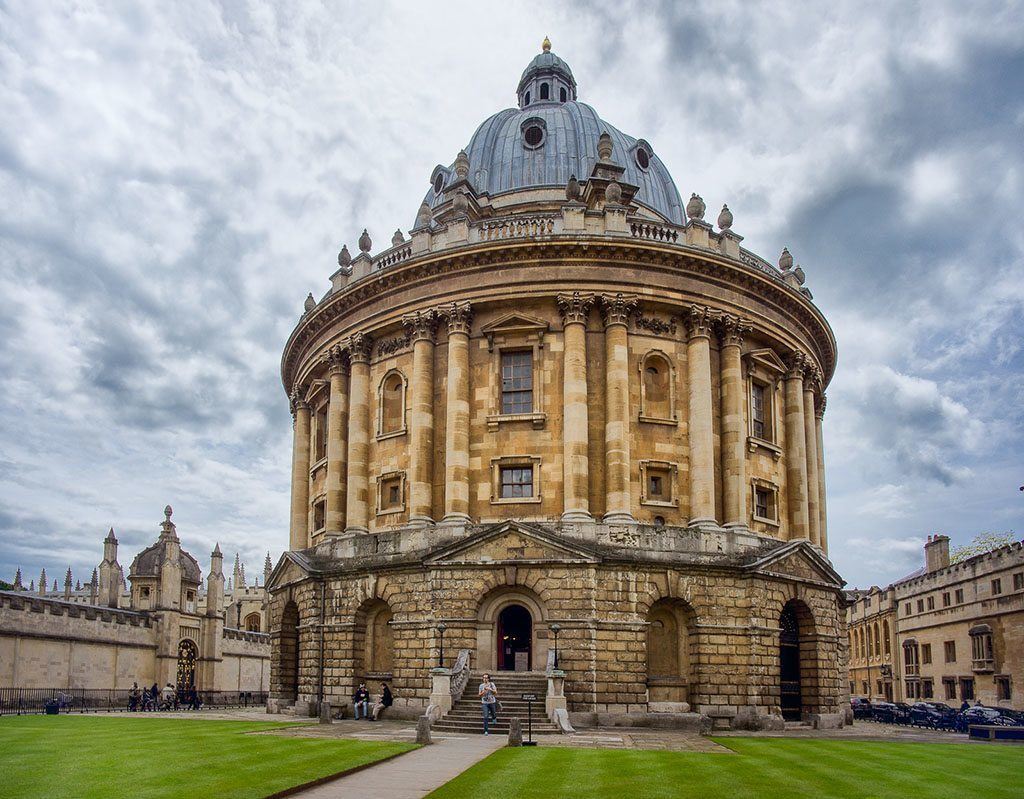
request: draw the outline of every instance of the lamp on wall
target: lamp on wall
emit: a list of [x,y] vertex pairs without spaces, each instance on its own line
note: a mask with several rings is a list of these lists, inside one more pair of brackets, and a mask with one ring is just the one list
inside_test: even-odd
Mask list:
[[554,637],[554,668],[558,669],[558,643],[557,645],[558,634],[561,629],[560,625],[557,623],[552,623],[549,628]]
[[439,645],[438,666],[439,668],[443,668],[444,654],[444,634],[447,628],[445,623],[441,622],[436,627],[437,632],[438,630],[440,641]]

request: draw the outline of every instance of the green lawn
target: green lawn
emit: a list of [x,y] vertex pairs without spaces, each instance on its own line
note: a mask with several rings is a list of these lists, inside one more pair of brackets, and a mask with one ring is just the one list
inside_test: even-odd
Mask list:
[[716,740],[737,754],[706,754],[639,750],[602,750],[558,747],[500,750],[428,796],[432,799],[660,799],[918,799],[1020,799],[1024,794],[1024,747],[978,744],[871,743],[831,740],[728,738]]
[[266,796],[298,784],[415,748],[410,744],[319,739],[245,734],[289,725],[279,723],[128,717],[38,715],[0,718],[0,797],[80,797],[84,799],[145,799],[186,796],[249,799]]

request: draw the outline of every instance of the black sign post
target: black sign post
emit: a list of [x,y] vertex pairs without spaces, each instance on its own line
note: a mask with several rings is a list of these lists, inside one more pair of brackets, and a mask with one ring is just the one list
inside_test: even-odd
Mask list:
[[521,696],[521,700],[526,701],[528,705],[528,740],[522,743],[523,746],[536,746],[536,742],[532,741],[532,702],[537,700],[536,694],[523,693]]

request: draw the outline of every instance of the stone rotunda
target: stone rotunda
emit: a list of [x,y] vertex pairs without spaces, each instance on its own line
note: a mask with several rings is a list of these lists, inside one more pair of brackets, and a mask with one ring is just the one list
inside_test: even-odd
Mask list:
[[840,724],[845,697],[841,580],[828,561],[822,435],[825,390],[836,363],[835,339],[786,249],[775,266],[742,247],[727,206],[711,226],[697,193],[685,203],[652,144],[621,132],[578,99],[574,74],[546,43],[517,84],[518,104],[484,120],[452,163],[423,175],[428,187],[408,236],[399,229],[381,252],[363,230],[355,258],[343,247],[328,291],[318,300],[311,295],[283,353],[282,378],[294,416],[290,546],[270,579],[272,647],[271,708],[346,704],[357,682],[387,679],[395,690],[397,714],[444,716],[473,672],[528,672],[547,689],[547,715],[563,728],[627,715],[628,721],[776,727],[784,717]]

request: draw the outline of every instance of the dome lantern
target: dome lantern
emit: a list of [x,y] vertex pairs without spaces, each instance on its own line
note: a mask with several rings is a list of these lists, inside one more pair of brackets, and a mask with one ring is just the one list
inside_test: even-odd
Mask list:
[[551,42],[546,36],[542,44],[542,51],[528,65],[522,74],[517,90],[520,109],[543,104],[561,104],[577,100],[577,85],[571,70],[565,62],[551,51]]

